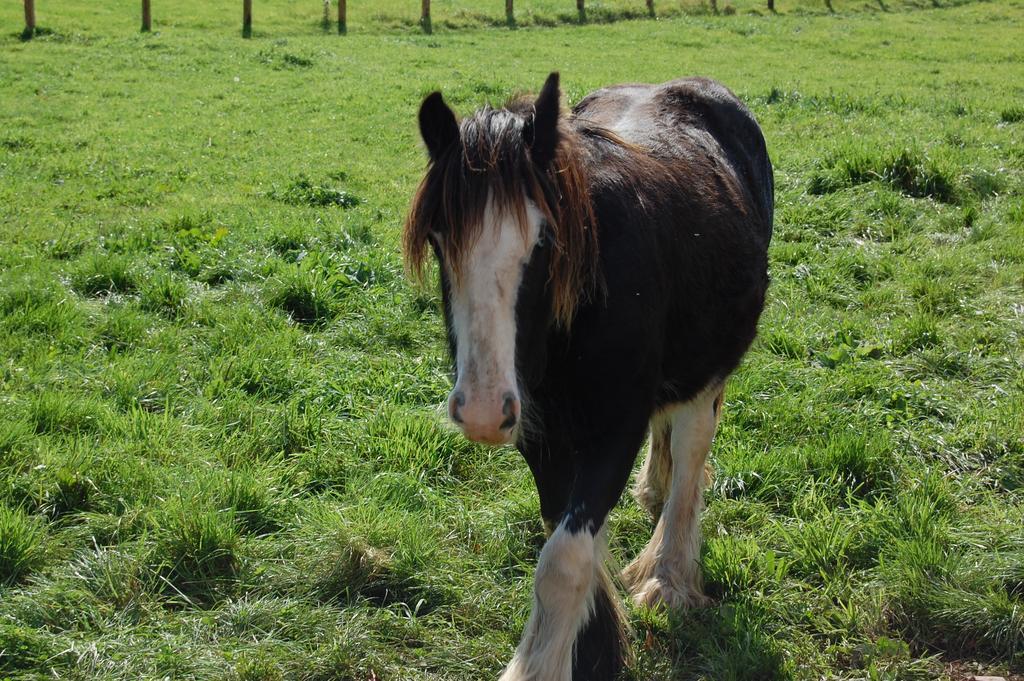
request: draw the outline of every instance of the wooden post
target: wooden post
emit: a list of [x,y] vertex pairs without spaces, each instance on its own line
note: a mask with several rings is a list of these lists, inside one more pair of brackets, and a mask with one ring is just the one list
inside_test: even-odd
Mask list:
[[430,14],[430,0],[422,0],[420,24],[424,32],[428,34],[432,33],[431,19]]
[[252,33],[252,0],[243,0],[243,27],[242,32],[243,38],[250,38]]
[[141,32],[147,32],[151,31],[151,0],[142,0],[142,21]]
[[511,27],[515,26],[514,7],[513,8],[514,0],[506,0],[506,20],[507,24]]
[[346,0],[338,0],[338,30],[339,34],[347,34],[347,15]]
[[768,0],[767,2],[768,10],[772,12],[775,12],[775,0]]
[[329,30],[331,24],[330,13],[330,0],[323,0],[323,11],[321,23],[321,27],[324,31]]
[[717,15],[718,13],[717,0],[710,0],[710,2],[711,8],[713,13]]
[[835,11],[832,4],[831,0],[825,0],[825,4],[827,8],[830,13],[834,13]]
[[647,0],[646,4],[649,16],[655,17],[655,13],[654,0]]
[[582,23],[586,22],[585,0],[576,0],[577,9],[578,11],[579,21]]
[[36,27],[35,5],[34,0],[24,0],[25,29],[22,34],[22,39],[30,39],[35,35]]

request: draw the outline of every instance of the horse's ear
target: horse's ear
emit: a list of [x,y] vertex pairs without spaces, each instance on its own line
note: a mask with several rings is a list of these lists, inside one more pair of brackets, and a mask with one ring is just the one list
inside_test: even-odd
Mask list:
[[554,157],[557,146],[559,142],[558,122],[560,111],[559,72],[552,72],[548,77],[535,103],[535,113],[533,123],[533,140],[531,144],[531,156],[536,163],[543,166],[549,164]]
[[419,123],[421,135],[430,155],[431,160],[435,160],[451,145],[459,138],[459,129],[455,115],[444,101],[440,92],[433,92],[424,99],[419,111]]

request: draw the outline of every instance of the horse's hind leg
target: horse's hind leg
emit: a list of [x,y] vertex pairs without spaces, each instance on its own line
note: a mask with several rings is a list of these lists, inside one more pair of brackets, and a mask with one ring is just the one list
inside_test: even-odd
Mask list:
[[714,435],[721,407],[722,388],[720,384],[709,388],[690,401],[671,407],[666,415],[670,422],[671,476],[670,489],[650,542],[623,573],[623,579],[638,604],[649,605],[664,603],[672,607],[694,607],[706,604],[708,599],[703,595],[699,565],[700,540],[700,513],[703,508],[703,491],[708,479],[705,463]]
[[660,414],[651,420],[651,430],[648,454],[636,480],[633,493],[639,504],[647,510],[656,521],[659,517],[671,487],[672,461],[670,444],[671,422],[664,414]]

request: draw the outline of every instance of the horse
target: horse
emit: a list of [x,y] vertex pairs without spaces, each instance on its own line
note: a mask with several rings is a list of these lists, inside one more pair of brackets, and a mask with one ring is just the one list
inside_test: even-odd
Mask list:
[[627,626],[607,563],[606,519],[628,484],[635,460],[649,433],[649,451],[636,479],[634,494],[656,522],[650,541],[620,575],[637,605],[685,608],[705,605],[699,563],[706,460],[720,416],[725,383],[753,341],[768,287],[767,252],[773,227],[773,171],[760,128],[749,110],[723,85],[705,78],[680,79],[658,85],[622,84],[596,90],[569,110],[562,110],[558,72],[549,75],[537,97],[516,97],[500,108],[486,106],[459,121],[438,91],[423,99],[417,119],[429,159],[402,231],[406,267],[423,282],[431,253],[436,261],[455,384],[447,400],[448,416],[469,439],[493,445],[515,444],[533,475],[546,535],[535,569],[531,615],[501,681],[602,681],[615,678],[630,661]]

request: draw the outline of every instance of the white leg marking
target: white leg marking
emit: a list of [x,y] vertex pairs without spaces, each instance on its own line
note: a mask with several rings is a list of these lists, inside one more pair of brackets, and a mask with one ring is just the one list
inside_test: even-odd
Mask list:
[[699,565],[700,545],[700,514],[703,508],[703,490],[708,480],[705,463],[714,435],[720,410],[721,386],[717,385],[705,391],[689,402],[672,407],[667,415],[671,423],[671,488],[650,542],[622,574],[637,604],[653,606],[662,603],[672,607],[695,607],[706,605],[709,600],[703,595]]
[[577,636],[592,614],[594,589],[599,585],[600,576],[596,542],[593,535],[585,529],[575,534],[560,525],[551,536],[542,549],[535,576],[533,609],[513,658],[499,681],[572,681],[573,644]]
[[649,512],[655,521],[659,518],[662,508],[669,493],[671,485],[672,463],[670,443],[671,429],[671,421],[664,412],[652,418],[649,450],[644,463],[637,477],[633,493],[639,504]]

